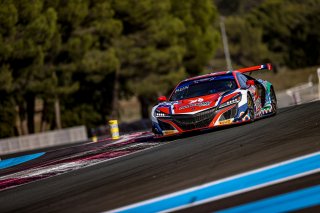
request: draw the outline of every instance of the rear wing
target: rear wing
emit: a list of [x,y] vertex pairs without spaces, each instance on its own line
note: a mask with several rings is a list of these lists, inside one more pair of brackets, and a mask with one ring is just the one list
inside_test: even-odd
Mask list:
[[272,66],[271,63],[266,63],[268,64],[264,64],[256,66],[255,66],[244,68],[242,68],[235,71],[237,71],[241,73],[251,72],[256,71],[267,69],[268,70],[272,70]]

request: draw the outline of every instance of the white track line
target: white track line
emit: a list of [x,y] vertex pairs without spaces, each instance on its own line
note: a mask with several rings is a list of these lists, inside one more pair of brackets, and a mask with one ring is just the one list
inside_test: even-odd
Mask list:
[[[245,176],[256,173],[266,170],[278,167],[284,165],[289,164],[293,162],[305,159],[310,157],[315,156],[320,154],[320,151],[313,153],[302,156],[274,164],[257,169],[256,169],[236,175],[218,180],[201,185],[193,187],[183,190],[169,194],[161,196],[148,200],[136,203],[126,206],[111,210],[105,212],[118,212],[127,210],[150,203],[152,203],[172,197],[174,197],[183,194],[201,189],[213,185],[220,184],[220,183],[236,179]],[[220,198],[219,199],[223,198],[226,196],[230,196],[248,191],[268,186],[274,184],[282,182],[314,173],[319,172],[320,168],[315,170],[314,170],[292,176],[278,180],[273,181],[269,183],[259,185],[245,189],[219,196]],[[211,198],[213,199],[207,199],[211,201],[215,199],[216,198]],[[195,205],[199,205],[201,201],[200,201]],[[208,202],[207,200],[204,202]],[[179,207],[177,207],[177,211]],[[174,210],[176,209],[172,209],[170,210]]]

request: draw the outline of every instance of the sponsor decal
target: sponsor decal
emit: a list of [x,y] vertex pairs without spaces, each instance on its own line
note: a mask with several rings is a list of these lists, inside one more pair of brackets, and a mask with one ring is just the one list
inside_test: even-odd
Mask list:
[[192,100],[191,99],[190,104],[198,102],[203,102],[203,98],[199,98],[195,100]]
[[208,78],[204,78],[192,81],[195,83],[198,83],[207,81],[211,81],[215,79],[215,77],[212,77]]
[[207,102],[202,102],[192,103],[188,105],[180,107],[179,110],[181,110],[194,107],[199,107],[208,106],[213,102],[211,101],[205,101]]
[[187,85],[180,88],[177,88],[175,91],[175,93],[180,92],[189,88],[189,85]]
[[179,132],[176,130],[164,130],[163,133],[163,135],[169,135],[174,134]]
[[225,120],[218,122],[221,124],[219,125],[224,125],[232,123],[232,120],[230,119],[226,120]]
[[271,106],[267,106],[263,108],[262,107],[262,111],[261,109],[263,115],[268,114],[272,112],[272,106],[270,105]]
[[262,99],[258,98],[255,103],[256,108],[256,112],[260,112],[262,107],[261,104],[261,100]]

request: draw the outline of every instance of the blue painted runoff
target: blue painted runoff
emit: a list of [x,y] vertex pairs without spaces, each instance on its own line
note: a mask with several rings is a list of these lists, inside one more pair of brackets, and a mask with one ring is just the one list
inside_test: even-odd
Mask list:
[[0,161],[0,169],[4,169],[10,167],[21,164],[26,162],[37,158],[40,157],[45,154],[45,152],[41,152],[39,153],[31,154],[17,157],[13,158],[11,158],[3,160]]
[[300,158],[277,165],[260,170],[253,173],[246,174],[220,182],[216,182],[209,183],[201,187],[197,187],[186,192],[177,193],[170,195],[164,196],[160,198],[139,203],[116,210],[118,212],[157,212],[171,209],[202,201],[219,196],[259,185],[268,183],[300,174],[319,169],[320,167],[320,152]]
[[296,191],[288,193],[257,201],[251,203],[245,204],[227,209],[217,212],[220,213],[242,213],[252,212],[267,213],[271,212],[276,213],[282,212],[295,211],[315,206],[320,205],[320,185],[315,186]]

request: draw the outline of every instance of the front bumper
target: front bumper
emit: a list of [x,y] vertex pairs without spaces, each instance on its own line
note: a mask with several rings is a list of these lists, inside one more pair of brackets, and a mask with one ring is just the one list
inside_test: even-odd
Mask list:
[[167,136],[177,134],[181,134],[187,132],[205,129],[212,128],[217,126],[228,125],[233,124],[235,120],[235,116],[238,114],[236,109],[238,109],[237,104],[235,104],[221,109],[211,108],[204,111],[193,114],[186,114],[174,115],[169,117],[161,118],[157,118],[157,122],[153,122],[153,131],[156,135],[163,136]]

